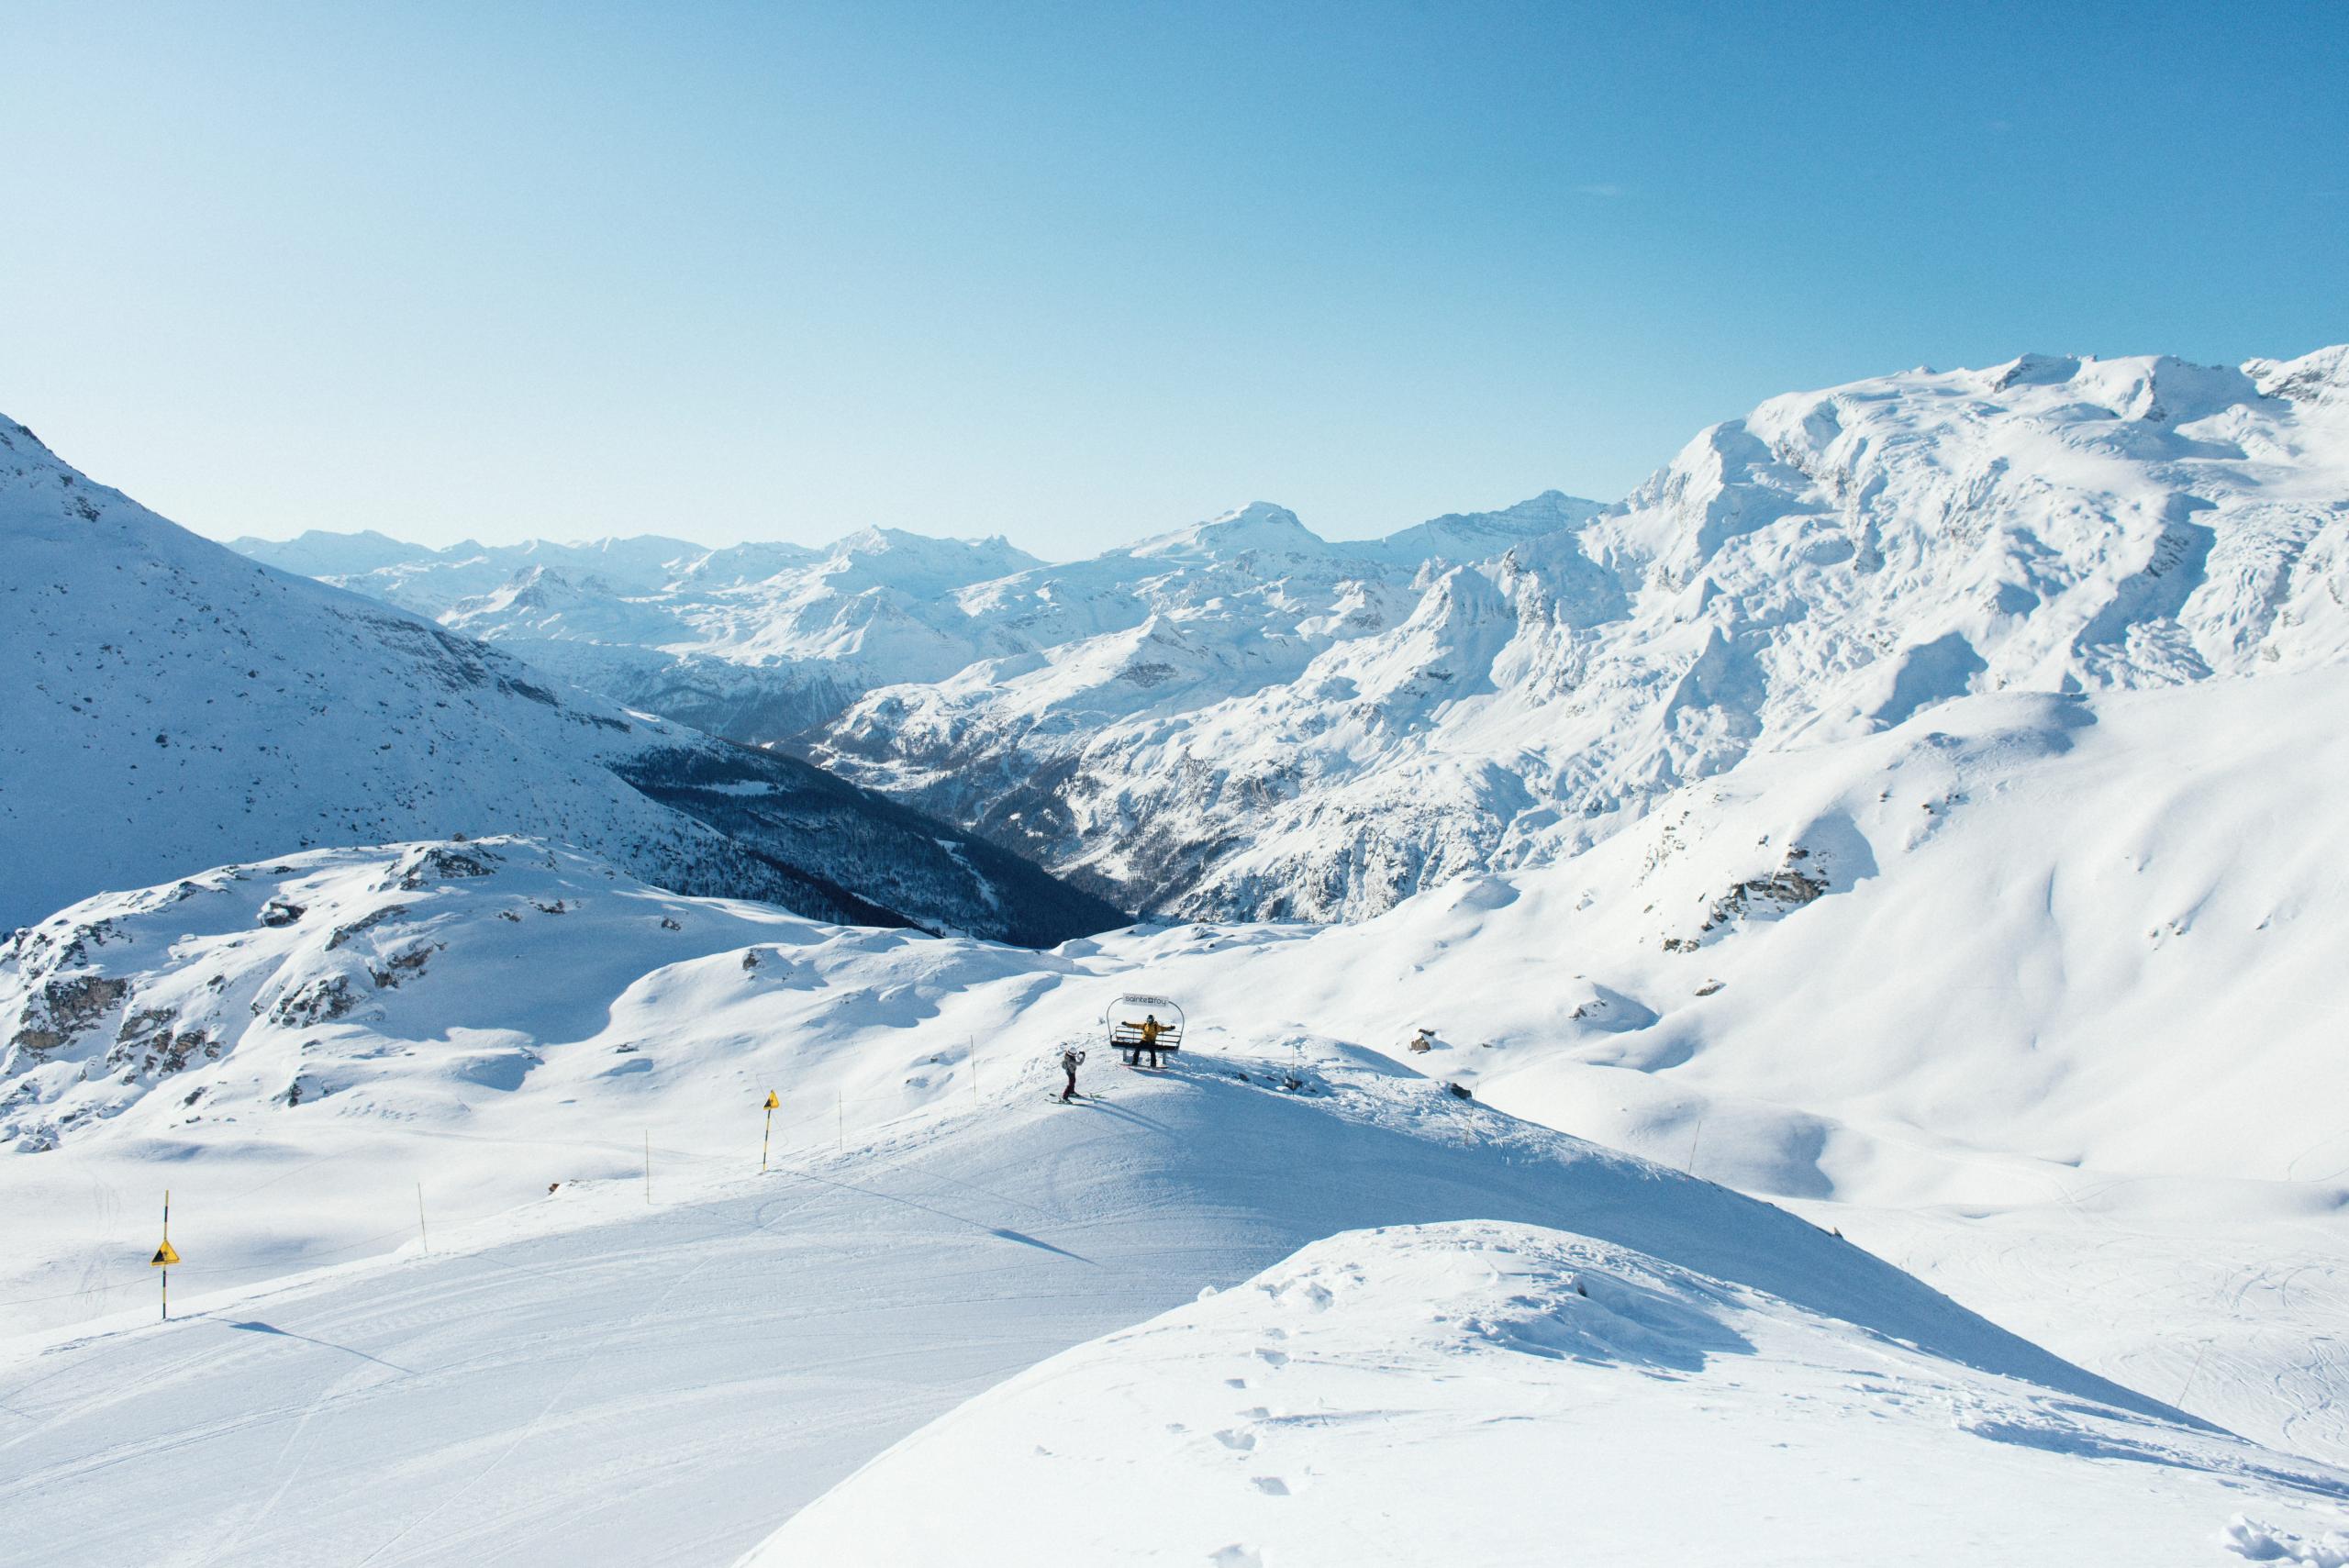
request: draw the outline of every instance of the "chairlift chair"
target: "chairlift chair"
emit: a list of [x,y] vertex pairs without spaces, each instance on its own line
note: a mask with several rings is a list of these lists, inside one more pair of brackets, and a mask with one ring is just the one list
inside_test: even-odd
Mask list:
[[1156,1068],[1162,1056],[1179,1052],[1186,1025],[1185,1014],[1179,1004],[1165,996],[1143,995],[1120,995],[1105,1012],[1104,1020],[1109,1046],[1121,1052],[1127,1066],[1138,1066],[1145,1054],[1152,1058],[1148,1065]]

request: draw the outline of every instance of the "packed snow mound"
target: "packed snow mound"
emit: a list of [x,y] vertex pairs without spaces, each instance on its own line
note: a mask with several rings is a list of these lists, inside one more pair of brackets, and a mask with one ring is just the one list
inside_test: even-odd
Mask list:
[[139,886],[222,862],[321,845],[518,830],[577,842],[652,881],[688,891],[763,897],[830,919],[961,929],[1009,940],[1046,942],[1118,923],[1117,912],[987,845],[795,761],[723,742],[551,680],[503,653],[397,609],[265,569],[186,532],[56,459],[23,427],[0,419],[0,545],[10,566],[0,594],[0,657],[11,673],[0,705],[0,930],[35,919],[100,889]]
[[1473,1221],[1353,1232],[1320,1240],[1249,1281],[1043,1362],[902,1442],[804,1511],[743,1561],[743,1568],[827,1562],[1016,1565],[1141,1562],[1291,1565],[1683,1562],[1796,1564],[2048,1562],[2211,1563],[2246,1510],[2277,1529],[2323,1531],[2349,1503],[2349,1473],[2264,1450],[2221,1433],[1953,1363],[1877,1332],[1620,1246],[1526,1224]]
[[[1752,756],[1886,728],[1970,691],[2079,692],[2168,685],[2335,664],[2349,651],[2349,416],[2336,350],[2290,362],[2203,368],[2171,359],[2024,359],[1986,371],[1914,372],[1774,400],[1707,431],[1623,503],[1593,514],[1562,504],[1540,529],[1320,610],[1344,634],[1230,645],[1183,628],[1222,668],[1159,690],[1063,636],[1045,657],[979,666],[950,681],[875,691],[835,722],[814,754],[1149,909],[1182,915],[1358,919],[1456,875],[1557,862],[1620,828],[1676,786],[1724,773]],[[1258,579],[1294,577],[1286,560]]]

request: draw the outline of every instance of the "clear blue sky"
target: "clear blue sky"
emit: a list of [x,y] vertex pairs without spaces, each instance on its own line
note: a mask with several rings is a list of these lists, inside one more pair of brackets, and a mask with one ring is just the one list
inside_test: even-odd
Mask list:
[[1553,487],[1613,499],[1706,425],[1773,394],[1914,366],[1997,362],[2023,350],[2289,356],[2349,336],[2349,5],[887,5],[11,6],[0,21],[0,404],[72,462],[207,534],[371,527],[426,542],[659,530],[700,539],[822,539],[866,523],[1009,537],[1046,555],[1082,553],[1256,498],[1284,501],[1328,534],[1365,534]]

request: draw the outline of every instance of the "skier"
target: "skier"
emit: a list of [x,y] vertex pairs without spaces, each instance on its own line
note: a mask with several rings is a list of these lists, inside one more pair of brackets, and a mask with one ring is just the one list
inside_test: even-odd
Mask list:
[[1154,1070],[1160,1066],[1160,1056],[1156,1043],[1163,1029],[1153,1012],[1149,1013],[1141,1027],[1141,1049],[1150,1055],[1150,1067]]
[[1085,1052],[1072,1046],[1063,1048],[1061,1057],[1061,1064],[1066,1075],[1066,1084],[1061,1100],[1064,1103],[1070,1102],[1075,1094],[1077,1069],[1085,1060]]

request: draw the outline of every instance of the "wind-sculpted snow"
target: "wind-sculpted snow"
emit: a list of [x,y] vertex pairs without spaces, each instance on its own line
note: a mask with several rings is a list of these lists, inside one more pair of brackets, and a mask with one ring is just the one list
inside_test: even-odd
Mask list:
[[1630,1250],[1538,1226],[1480,1221],[1350,1232],[1319,1241],[1252,1279],[1043,1362],[909,1438],[790,1520],[742,1568],[853,1562],[998,1568],[1144,1562],[1292,1567],[1543,1562],[1902,1563],[2215,1562],[2220,1538],[2324,1531],[2349,1501],[2349,1474],[2213,1432],[1969,1369],[1866,1329]]
[[[2192,1561],[2322,1538],[2323,1462],[2349,1458],[2337,1325],[2349,1306],[2336,986],[2344,825],[2319,807],[2343,770],[2349,671],[2128,692],[1979,695],[1690,785],[1571,863],[1455,881],[1363,923],[1135,927],[1040,953],[899,931],[851,930],[649,888],[587,858],[519,840],[311,852],[95,900],[33,930],[0,966],[1,1183],[14,1219],[0,1296],[33,1324],[87,1326],[0,1391],[28,1423],[0,1509],[117,1557],[151,1527],[113,1488],[141,1484],[124,1451],[184,1432],[204,1516],[251,1562],[302,1561],[326,1522],[402,1561],[561,1560],[582,1517],[628,1561],[723,1560],[914,1428],[1064,1348],[1127,1327],[1348,1228],[1498,1219],[1554,1234],[1513,1247],[1545,1272],[1492,1293],[1484,1240],[1450,1236],[1380,1257],[1342,1237],[1179,1325],[1162,1320],[1038,1373],[1127,1394],[1063,1404],[1071,1439],[1008,1438],[1006,1464],[1041,1443],[1114,1495],[1149,1463],[1171,1496],[1241,1501],[1241,1547],[1344,1471],[1395,1495],[1407,1467],[1598,1477],[1618,1451],[1651,1488],[1664,1454],[1708,1453],[1734,1487],[1623,1527],[1710,1549],[1820,1474],[1876,1476],[1849,1521],[1880,1560],[1918,1474],[1942,1477],[1954,1561],[2104,1560],[2087,1531],[2108,1522],[2126,1561]],[[1103,1007],[1124,991],[1179,997],[1194,1027],[1174,1073],[1126,1073],[1097,1048]],[[134,1200],[172,1185],[195,1323],[124,1331],[153,1284]],[[1023,1381],[901,1451],[1022,1430],[1042,1383]],[[1097,1046],[1077,1106],[1046,1104],[1045,1067],[1063,1042]],[[1886,1262],[2109,1383],[2092,1384],[1918,1288]],[[776,1186],[752,1186],[767,1089],[779,1089]],[[2165,1404],[2267,1445],[2267,1456],[2176,1423]],[[406,1244],[405,1255],[292,1283],[284,1278]],[[429,1258],[413,1230],[417,1183],[433,1212]],[[414,1433],[391,1486],[381,1439]],[[1665,1167],[1769,1197],[1811,1225]],[[2148,1489],[2122,1518],[2119,1475]]]
[[723,742],[552,680],[495,649],[382,604],[268,570],[186,532],[61,463],[20,426],[0,419],[0,929],[24,923],[103,888],[139,886],[232,860],[333,844],[523,829],[586,846],[640,874],[682,890],[767,898],[824,918],[961,929],[1005,940],[1044,943],[1117,923],[1117,911],[962,833],[790,759]]

